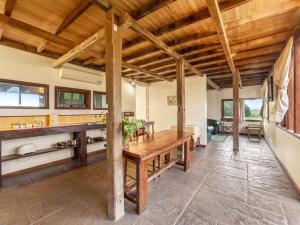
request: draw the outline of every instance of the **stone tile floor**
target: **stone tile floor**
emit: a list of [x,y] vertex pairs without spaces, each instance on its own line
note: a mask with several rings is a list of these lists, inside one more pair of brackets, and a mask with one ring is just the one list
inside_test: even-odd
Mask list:
[[5,188],[0,189],[0,225],[12,224],[20,225],[25,224],[58,225],[62,224],[75,225],[111,224],[130,225],[166,225],[170,224],[187,225],[199,225],[203,224],[214,225],[246,225],[250,224],[261,225],[300,225],[300,202],[289,180],[264,140],[259,143],[249,142],[245,137],[241,137],[241,148],[239,154],[232,154],[231,137],[215,136],[213,141],[205,148],[200,148],[192,153],[192,163],[191,170],[185,174],[180,167],[175,167],[165,173],[161,177],[150,183],[149,198],[149,208],[140,216],[135,214],[134,205],[125,201],[126,215],[118,221],[113,222],[106,219],[106,209],[107,175],[104,157],[92,157],[90,166],[66,172],[73,166],[69,164],[61,165],[38,173],[33,173],[5,180]]

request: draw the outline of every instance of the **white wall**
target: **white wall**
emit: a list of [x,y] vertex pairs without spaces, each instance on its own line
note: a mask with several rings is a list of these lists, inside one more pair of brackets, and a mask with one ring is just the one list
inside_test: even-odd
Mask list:
[[[221,115],[221,103],[222,99],[232,99],[232,88],[228,88],[224,89],[220,90],[222,91],[212,90],[207,91],[207,118],[212,119],[220,120],[222,116]],[[240,91],[240,98],[261,98],[261,88],[260,84],[255,86],[246,86],[241,88]],[[240,123],[240,130],[241,132],[245,132],[245,127],[247,123]]]
[[[149,90],[149,116],[151,121],[155,121],[155,130],[157,131],[169,129],[173,125],[177,125],[177,106],[171,106],[167,105],[167,96],[172,96],[176,95],[176,82],[168,82],[164,81],[162,82],[158,82],[150,85]],[[201,128],[201,144],[206,145],[206,134],[207,105],[206,100],[207,96],[206,83],[206,77],[191,77],[185,79],[186,101],[186,125],[199,125]]]
[[264,127],[265,137],[273,151],[284,166],[294,181],[297,185],[300,191],[300,136],[296,137],[285,130],[276,126],[276,125],[272,116],[271,113],[274,103],[275,102],[270,102],[270,122],[264,119]]
[[135,99],[136,94],[136,90],[135,86],[133,86],[126,80],[122,80],[122,111],[125,112],[135,112],[136,106],[136,97]]
[[[105,112],[107,111],[91,110],[54,110],[54,86],[61,86],[84,89],[99,91],[105,91],[105,82],[101,85],[65,80],[61,80],[58,76],[58,69],[52,68],[51,64],[54,60],[48,58],[4,46],[0,46],[0,78],[4,79],[17,80],[31,82],[41,83],[50,85],[49,95],[50,99],[49,103],[50,109],[0,109],[0,116],[37,115],[42,115],[57,114],[61,115],[66,114],[91,114]],[[71,157],[72,151],[70,150],[41,155],[16,161],[3,162],[3,174],[9,173],[15,171],[42,164],[49,162]],[[47,148],[57,142],[71,139],[71,134],[65,134],[61,135],[57,135],[34,138],[30,138],[8,141],[3,142],[3,155],[13,154],[18,146],[27,143],[34,143],[37,147],[37,149]],[[122,81],[122,105],[123,111],[135,111],[135,88],[125,81]],[[104,148],[104,143],[98,143],[88,146],[88,152],[99,150]],[[88,131],[88,136],[99,136],[99,131]]]
[[147,121],[147,87],[145,86],[136,86],[136,118],[138,119],[142,119],[146,121]]

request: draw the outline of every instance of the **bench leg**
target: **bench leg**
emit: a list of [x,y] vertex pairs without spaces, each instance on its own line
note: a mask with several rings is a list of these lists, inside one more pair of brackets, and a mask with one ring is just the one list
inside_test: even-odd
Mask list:
[[190,140],[189,140],[183,145],[185,145],[184,150],[184,171],[187,172],[190,168]]
[[128,187],[127,186],[127,168],[128,164],[127,166],[128,162],[128,161],[125,157],[124,164],[124,188]]
[[147,172],[148,168],[147,161],[140,161],[142,162],[137,162],[137,168],[136,172],[137,182],[137,212],[138,214],[142,214],[148,207],[148,177]]

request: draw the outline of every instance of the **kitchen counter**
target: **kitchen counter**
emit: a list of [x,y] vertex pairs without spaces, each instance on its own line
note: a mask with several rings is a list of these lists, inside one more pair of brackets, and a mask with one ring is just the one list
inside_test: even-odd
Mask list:
[[80,124],[64,125],[50,126],[34,128],[16,129],[4,130],[0,130],[0,141],[4,140],[8,140],[24,138],[30,137],[41,136],[56,134],[65,133],[71,133],[89,130],[98,129],[102,129],[106,128],[106,124],[102,123],[87,123],[85,124]]

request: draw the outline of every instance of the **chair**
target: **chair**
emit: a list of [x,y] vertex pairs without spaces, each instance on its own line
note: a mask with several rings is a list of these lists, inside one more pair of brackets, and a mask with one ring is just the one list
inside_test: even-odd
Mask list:
[[230,121],[226,121],[222,120],[221,123],[221,127],[222,133],[223,135],[226,131],[226,133],[230,133],[231,135],[232,131],[232,122]]
[[256,136],[258,137],[258,141],[260,142],[263,129],[262,122],[264,121],[260,121],[260,123],[258,124],[248,124],[246,127],[246,131],[248,135],[248,140],[251,141],[251,134],[252,136]]

